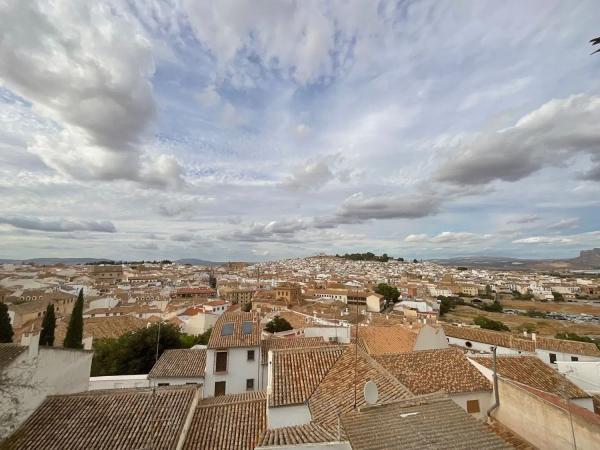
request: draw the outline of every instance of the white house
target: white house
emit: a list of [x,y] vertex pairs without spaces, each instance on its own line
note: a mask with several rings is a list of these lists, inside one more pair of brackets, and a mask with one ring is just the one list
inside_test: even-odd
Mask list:
[[74,393],[88,390],[89,378],[93,353],[91,351],[53,347],[39,346],[39,334],[22,337],[24,345],[8,344],[0,344],[0,383],[3,387],[3,392],[0,398],[0,438],[6,435],[26,419],[43,401],[49,395]]
[[237,311],[224,313],[217,321],[211,334],[207,348],[204,396],[209,397],[230,394],[234,394],[258,390],[261,385],[261,345],[261,329],[258,313]]

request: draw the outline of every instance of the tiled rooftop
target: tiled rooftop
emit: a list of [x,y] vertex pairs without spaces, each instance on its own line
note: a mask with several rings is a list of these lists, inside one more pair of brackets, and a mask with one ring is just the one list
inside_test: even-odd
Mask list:
[[129,389],[87,392],[76,394],[47,397],[42,404],[11,437],[2,443],[2,448],[18,450],[35,449],[59,450],[70,449],[164,449],[175,448],[197,389],[187,387],[177,388],[139,389]]
[[359,349],[357,354],[354,346],[347,346],[343,353],[323,378],[309,399],[309,407],[314,420],[324,426],[331,428],[337,426],[338,414],[343,414],[350,411],[354,408],[356,391],[356,404],[358,408],[366,404],[362,392],[364,384],[370,380],[374,381],[379,389],[379,402],[384,403],[413,397],[411,392],[371,357]]
[[490,382],[469,361],[461,350],[452,349],[427,350],[376,357],[376,360],[380,363],[414,394],[419,395],[443,391],[451,394],[478,391],[491,391],[492,387]]
[[500,332],[471,327],[461,327],[448,324],[443,324],[443,326],[446,336],[472,341],[486,343],[491,345],[495,345],[508,348],[512,348],[523,351],[534,352],[535,348],[533,341],[516,337],[509,333]]
[[268,350],[290,349],[331,345],[321,337],[309,337],[287,338],[278,338],[272,337],[261,341],[261,363],[266,365],[268,357]]
[[363,347],[371,356],[393,353],[409,352],[413,350],[417,335],[415,332],[401,326],[369,326],[367,327],[359,327],[358,332],[358,337],[362,342]]
[[275,429],[267,430],[261,440],[260,447],[282,446],[306,444],[311,443],[321,443],[338,441],[337,433],[332,430],[328,430],[317,424],[312,422],[306,425],[284,427]]
[[389,450],[400,449],[405,450],[430,448],[431,449],[472,449],[485,450],[508,449],[512,447],[486,428],[484,424],[471,416],[450,399],[444,398],[422,401],[401,402],[369,407],[342,415],[341,420],[353,450]]
[[[236,311],[223,313],[216,323],[211,334],[208,344],[209,349],[241,347],[257,347],[260,345],[261,333],[261,328],[258,314],[251,312],[246,312]],[[249,334],[245,334],[244,323],[250,324]]]
[[273,371],[272,391],[269,397],[269,406],[280,406],[303,403],[307,401],[323,378],[345,350],[345,346],[322,346],[310,348],[279,350],[273,351]]
[[0,370],[12,363],[22,353],[27,350],[27,347],[15,344],[1,343],[0,346]]
[[231,396],[222,396],[218,402],[214,402],[210,399],[199,402],[194,414],[183,449],[252,450],[257,445],[266,428],[266,399],[264,393],[254,393]]
[[194,377],[204,377],[206,361],[206,349],[172,349],[170,350],[165,350],[148,375],[149,378],[175,377],[179,378]]
[[[556,370],[545,363],[535,356],[497,356],[497,371],[500,376],[522,383],[537,389],[556,394],[562,395],[565,388],[570,398],[579,398],[590,397],[584,391],[571,382],[562,377]],[[489,369],[492,369],[493,362],[491,357],[472,357],[471,359]]]

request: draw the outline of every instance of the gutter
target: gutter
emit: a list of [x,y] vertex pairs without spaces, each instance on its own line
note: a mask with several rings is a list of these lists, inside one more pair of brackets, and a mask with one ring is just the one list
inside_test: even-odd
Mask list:
[[500,404],[499,398],[498,385],[498,381],[497,366],[496,364],[497,358],[496,354],[497,348],[496,346],[492,346],[491,348],[493,356],[493,387],[495,402],[486,412],[487,416],[491,418],[491,414],[494,410],[498,408]]

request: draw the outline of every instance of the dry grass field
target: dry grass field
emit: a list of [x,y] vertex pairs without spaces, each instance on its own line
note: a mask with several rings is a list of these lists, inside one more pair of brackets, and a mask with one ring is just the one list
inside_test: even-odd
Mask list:
[[[482,311],[471,307],[458,305],[454,310],[447,313],[444,318],[448,321],[452,321],[468,323],[472,323],[473,318],[480,315],[502,322],[510,328],[512,332],[521,332],[527,327],[533,326],[536,332],[542,335],[554,336],[558,332],[569,332],[576,333],[580,335],[600,336],[600,326],[586,323],[578,324],[564,320],[541,319],[519,315],[512,315]],[[537,306],[545,303],[520,302],[522,303],[535,305],[535,309],[543,310]],[[512,308],[527,309],[534,309],[533,306],[523,308],[513,305]],[[506,308],[511,306],[503,302]]]
[[600,315],[600,304],[592,304],[588,305],[584,304],[563,302],[547,302],[533,301],[511,300],[503,300],[501,302],[504,307],[507,308],[526,310],[534,309],[539,311],[550,312],[550,311],[576,314],[581,313],[597,315]]

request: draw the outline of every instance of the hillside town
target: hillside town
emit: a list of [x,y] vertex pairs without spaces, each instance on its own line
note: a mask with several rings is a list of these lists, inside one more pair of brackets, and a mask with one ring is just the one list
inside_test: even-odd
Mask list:
[[[2,404],[1,448],[166,448],[257,449],[501,448],[595,448],[600,436],[600,279],[594,275],[468,268],[386,258],[386,262],[323,255],[253,264],[237,262],[206,266],[165,262],[113,263],[103,262],[75,265],[3,264],[0,268],[0,300],[12,327],[11,339],[0,345]],[[107,345],[144,332],[150,346],[146,352],[150,362],[146,373],[103,367]],[[82,326],[79,346],[68,346],[72,317],[80,313]],[[191,345],[167,345],[169,329],[190,339]],[[44,336],[45,320],[51,308],[55,318],[51,345]]]

